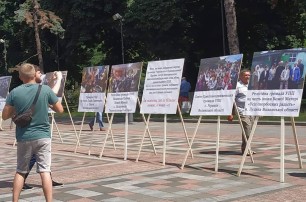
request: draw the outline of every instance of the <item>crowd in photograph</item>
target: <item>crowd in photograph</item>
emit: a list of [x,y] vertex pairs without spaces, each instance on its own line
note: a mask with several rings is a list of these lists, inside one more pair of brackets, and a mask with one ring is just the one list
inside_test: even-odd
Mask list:
[[241,62],[227,62],[223,64],[219,64],[215,67],[214,68],[214,64],[203,66],[205,67],[200,67],[200,68],[195,91],[201,91],[222,90],[226,90],[235,89],[236,87],[238,76],[240,66]]
[[302,82],[304,69],[304,65],[300,58],[297,62],[292,65],[288,62],[280,61],[278,63],[274,63],[270,66],[266,65],[258,64],[252,69],[253,71],[251,77],[251,83],[250,89],[257,90],[261,90],[284,89],[297,89],[302,88]]

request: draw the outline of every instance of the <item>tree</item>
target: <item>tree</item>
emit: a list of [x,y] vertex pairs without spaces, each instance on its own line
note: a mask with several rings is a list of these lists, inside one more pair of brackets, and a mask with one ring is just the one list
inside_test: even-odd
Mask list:
[[61,18],[56,15],[52,12],[47,10],[41,9],[39,2],[39,0],[27,0],[22,4],[20,4],[20,9],[16,11],[15,10],[16,17],[16,21],[21,22],[25,21],[29,26],[34,28],[35,37],[37,53],[38,57],[39,65],[42,71],[44,71],[44,68],[42,50],[40,37],[39,28],[43,29],[47,28],[48,29],[53,33],[60,36],[62,39],[64,36],[63,34],[65,30],[63,29],[61,25],[62,21]]
[[224,5],[226,21],[227,28],[227,32],[228,42],[229,46],[230,54],[238,54],[240,53],[239,46],[239,41],[237,31],[237,24],[235,6],[235,0],[224,0]]

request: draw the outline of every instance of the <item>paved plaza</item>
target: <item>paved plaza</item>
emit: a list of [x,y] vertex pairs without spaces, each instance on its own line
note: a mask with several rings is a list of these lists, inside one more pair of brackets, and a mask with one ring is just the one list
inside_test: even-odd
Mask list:
[[[105,131],[89,131],[88,123],[84,125],[80,138],[80,144],[75,153],[76,143],[76,134],[70,121],[55,118],[56,122],[54,126],[52,146],[52,176],[55,181],[64,182],[63,186],[54,188],[54,201],[59,202],[63,201],[78,202],[104,201],[108,202],[157,201],[179,202],[192,201],[283,201],[305,201],[306,185],[306,169],[300,169],[291,125],[286,126],[285,163],[285,183],[280,183],[280,124],[258,124],[251,147],[258,153],[254,155],[254,164],[247,158],[240,177],[236,176],[242,158],[240,150],[241,138],[240,125],[221,122],[220,145],[218,172],[215,171],[216,153],[217,123],[213,121],[208,122],[204,119],[200,125],[192,146],[193,158],[189,155],[184,168],[181,168],[188,146],[181,121],[169,121],[167,126],[165,166],[163,164],[164,132],[164,121],[150,121],[149,128],[152,139],[146,134],[138,162],[136,161],[145,129],[145,123],[136,121],[128,125],[128,139],[127,160],[124,160],[124,123],[115,117],[112,127],[112,133],[106,142],[102,157],[100,156],[106,135]],[[14,129],[10,129],[10,121],[5,121],[4,126],[4,131],[0,131],[0,201],[11,201],[12,182],[15,171],[16,161],[16,147],[14,147]],[[20,201],[44,201],[39,175],[33,169],[26,182],[35,189],[22,191]],[[298,125],[296,126],[302,159],[305,167],[306,153],[306,126]],[[196,121],[186,121],[185,126],[190,140],[196,127]],[[76,130],[78,135],[81,127],[81,120],[74,120]],[[156,150],[156,156],[154,153],[153,144]],[[87,117],[85,123],[91,118]]]

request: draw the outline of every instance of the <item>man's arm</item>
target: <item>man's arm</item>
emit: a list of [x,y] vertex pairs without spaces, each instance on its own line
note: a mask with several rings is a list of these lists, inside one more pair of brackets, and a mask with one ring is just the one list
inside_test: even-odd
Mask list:
[[63,107],[60,101],[56,102],[55,104],[51,105],[48,106],[54,111],[59,113],[63,113],[64,111]]
[[2,119],[5,120],[9,119],[9,118],[13,117],[13,116],[16,112],[14,107],[10,105],[6,104],[3,109],[2,114]]

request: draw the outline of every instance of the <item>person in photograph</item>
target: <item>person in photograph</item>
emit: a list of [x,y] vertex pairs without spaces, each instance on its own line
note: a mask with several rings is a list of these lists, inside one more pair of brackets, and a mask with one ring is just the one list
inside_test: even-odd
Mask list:
[[291,76],[292,84],[292,89],[298,89],[299,82],[301,77],[300,70],[300,69],[297,65],[297,63],[294,63],[294,67],[293,67]]
[[94,81],[93,77],[94,78],[92,69],[94,68],[89,67],[91,68],[87,68],[86,71],[83,72],[81,87],[81,93],[93,93],[94,91]]
[[301,75],[300,81],[302,79],[304,71],[304,64],[302,63],[302,59],[298,59],[297,66],[299,67],[300,71],[300,77]]
[[[218,77],[217,80],[216,88],[214,89],[219,90],[223,90],[225,86],[224,87],[225,83],[223,79],[221,78],[223,77]],[[228,80],[227,81],[228,83]]]
[[290,72],[289,65],[286,65],[284,70],[282,72],[280,78],[280,85],[279,89],[288,89],[288,81],[290,77]]
[[269,70],[267,65],[263,68],[265,69],[261,72],[259,80],[259,88],[260,90],[264,90],[267,89],[268,80],[269,74]]
[[100,69],[99,74],[99,75],[96,80],[96,86],[100,87],[99,88],[99,92],[105,92],[105,90],[107,86],[107,73],[106,68],[104,69]]
[[214,76],[212,76],[208,82],[208,83],[207,87],[208,85],[208,90],[215,90],[217,82],[216,77]]
[[[51,160],[51,136],[49,119],[48,114],[48,108],[50,107],[53,111],[61,113],[64,111],[62,106],[58,98],[48,85],[42,85],[40,93],[37,100],[32,118],[32,120],[29,125],[23,128],[16,126],[17,152],[17,167],[13,185],[13,200],[11,201],[17,202],[24,183],[25,174],[29,172],[29,166],[33,153],[36,157],[37,163],[37,171],[40,175],[45,199],[47,202],[51,202],[53,197],[52,190],[52,182],[50,174]],[[24,110],[30,108],[39,87],[35,80],[35,69],[33,65],[28,63],[24,63],[18,68],[19,72],[19,77],[24,84],[13,89],[7,97],[5,106],[2,113],[2,118],[6,120],[13,117],[16,114],[24,113]]]
[[[240,71],[239,80],[236,87],[235,101],[238,111],[245,133],[247,139],[249,138],[253,124],[254,120],[252,116],[244,115],[246,98],[246,94],[247,94],[250,77],[250,71],[246,69],[244,69]],[[243,154],[246,147],[246,141],[245,141],[243,133],[242,134],[242,139],[241,150],[242,154]],[[235,112],[233,109],[232,115],[228,115],[228,121],[232,121],[234,117]],[[253,155],[254,154],[256,153],[255,151],[251,151]]]
[[259,82],[260,76],[259,65],[256,65],[254,69],[254,71],[252,75],[252,80],[253,88],[254,90],[258,90],[259,88]]
[[111,92],[115,93],[118,92],[126,92],[126,85],[125,70],[126,69],[122,68],[118,67],[120,68],[113,68],[113,71],[112,69],[113,74],[111,80]]
[[273,78],[275,77],[276,69],[276,64],[273,64],[271,68],[269,69],[268,84],[267,88],[270,89],[274,89],[273,86]]
[[285,68],[285,65],[283,61],[280,61],[277,66],[276,69],[274,78],[272,80],[273,85],[273,89],[279,89],[280,83],[280,77],[282,72]]

